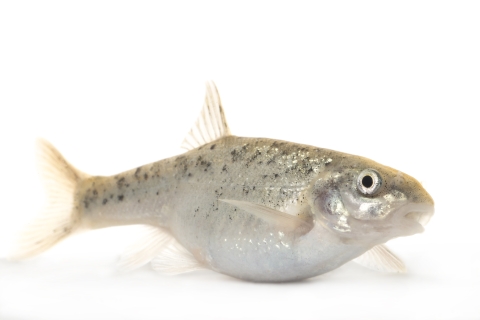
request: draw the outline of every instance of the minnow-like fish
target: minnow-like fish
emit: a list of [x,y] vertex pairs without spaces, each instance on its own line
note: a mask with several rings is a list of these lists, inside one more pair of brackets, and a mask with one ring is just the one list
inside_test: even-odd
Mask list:
[[147,225],[144,237],[126,251],[119,261],[122,270],[130,270],[151,262],[154,269],[167,274],[175,274],[206,268],[244,280],[264,282],[292,281],[316,276],[332,270],[351,260],[377,270],[400,272],[405,270],[403,263],[384,246],[385,242],[396,237],[412,235],[421,232],[434,212],[434,201],[417,180],[399,171],[362,157],[301,144],[262,138],[244,138],[231,135],[216,87],[208,82],[205,104],[199,118],[183,143],[188,152],[109,177],[88,175],[72,167],[52,145],[43,140],[38,143],[50,203],[39,218],[23,232],[11,259],[23,259],[39,254],[77,230],[136,224]]

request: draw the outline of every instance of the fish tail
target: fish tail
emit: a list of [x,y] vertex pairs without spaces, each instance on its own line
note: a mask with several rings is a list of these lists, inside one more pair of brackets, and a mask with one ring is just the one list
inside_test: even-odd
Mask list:
[[75,206],[75,194],[77,187],[81,181],[89,176],[79,171],[69,164],[57,150],[47,141],[40,139],[37,142],[37,153],[39,173],[43,179],[45,186],[47,203],[39,216],[20,233],[14,248],[8,258],[11,260],[19,260],[29,258],[39,254],[47,250],[71,234],[79,228],[80,224],[80,213],[77,206]]

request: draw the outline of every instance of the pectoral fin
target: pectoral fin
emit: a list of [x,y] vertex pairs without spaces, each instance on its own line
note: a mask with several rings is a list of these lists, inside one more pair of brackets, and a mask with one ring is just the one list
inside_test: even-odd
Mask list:
[[224,199],[219,199],[219,201],[227,203],[235,206],[277,227],[289,232],[296,232],[300,234],[303,234],[310,230],[313,226],[313,223],[311,219],[308,219],[302,216],[293,215],[276,210],[259,204],[243,201]]
[[361,265],[370,269],[383,272],[394,273],[406,273],[406,268],[403,262],[395,255],[384,245],[377,245],[362,255],[353,260],[355,262]]

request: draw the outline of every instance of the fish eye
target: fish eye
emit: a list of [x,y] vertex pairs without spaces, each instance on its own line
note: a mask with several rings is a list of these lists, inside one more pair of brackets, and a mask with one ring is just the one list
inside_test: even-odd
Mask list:
[[376,170],[372,169],[364,169],[359,175],[357,179],[357,188],[362,194],[367,195],[374,195],[380,188],[382,184],[382,180],[380,174]]

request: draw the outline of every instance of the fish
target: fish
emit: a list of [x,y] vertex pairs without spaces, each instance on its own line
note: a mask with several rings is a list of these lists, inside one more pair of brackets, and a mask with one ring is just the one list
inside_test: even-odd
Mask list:
[[275,139],[238,137],[231,134],[216,85],[210,80],[206,86],[205,101],[199,117],[182,143],[185,153],[142,166],[111,176],[91,176],[75,168],[47,141],[40,139],[37,144],[40,173],[44,178],[48,202],[40,215],[21,233],[9,259],[22,260],[38,255],[78,231],[126,225],[143,225],[141,237],[124,251],[118,262],[119,271],[130,271],[150,263],[154,270],[167,275],[179,274],[202,269],[207,269],[243,280],[257,282],[281,282],[296,281],[324,274],[352,261],[374,270],[401,273],[406,271],[405,263],[384,245],[390,239],[421,233],[434,213],[434,200],[416,179],[400,171],[356,155]]

